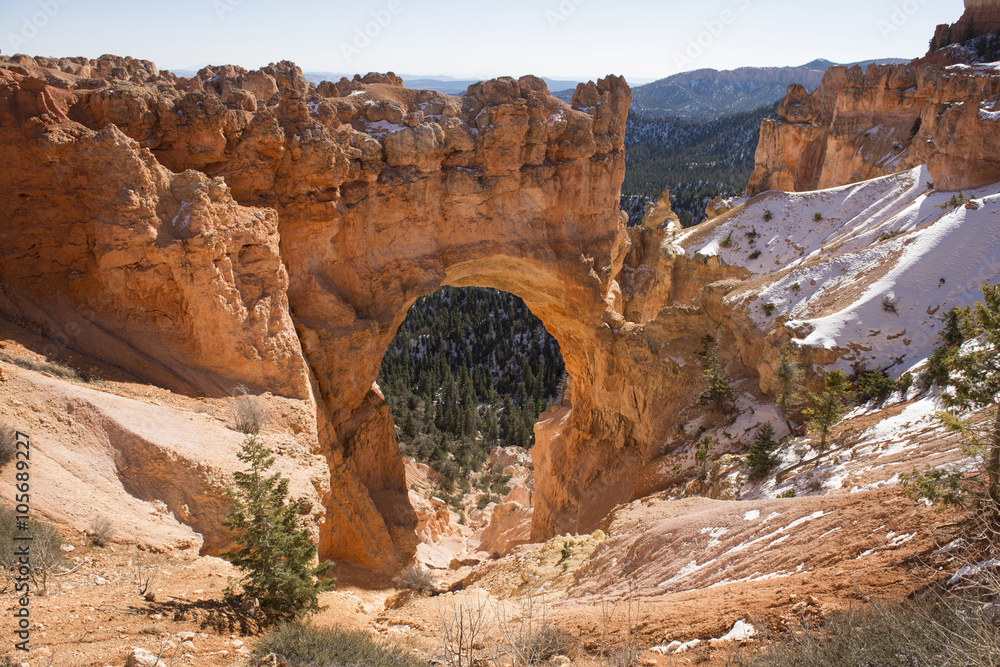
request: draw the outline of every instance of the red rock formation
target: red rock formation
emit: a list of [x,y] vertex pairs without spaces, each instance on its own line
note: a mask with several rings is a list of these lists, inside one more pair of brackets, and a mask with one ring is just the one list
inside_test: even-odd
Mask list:
[[[625,321],[611,306],[628,243],[616,204],[624,170],[623,135],[630,94],[622,78],[580,86],[571,107],[550,96],[541,79],[498,79],[473,86],[462,99],[400,88],[398,77],[378,76],[324,85],[325,98],[288,62],[249,72],[236,67],[207,68],[190,80],[159,73],[150,65],[127,59],[33,61],[2,59],[3,155],[8,175],[3,190],[2,313],[28,321],[35,330],[155,382],[188,391],[219,394],[239,383],[293,397],[316,397],[320,440],[333,475],[320,547],[324,555],[372,568],[391,565],[412,546],[415,518],[409,504],[389,413],[373,384],[382,355],[413,300],[444,285],[497,287],[522,296],[562,345],[577,402],[572,411],[570,453],[549,461],[561,474],[558,502],[542,502],[540,532],[594,522],[629,493],[605,458],[624,446],[639,447],[634,396],[621,393],[620,368],[596,358],[602,338]],[[568,480],[574,477],[615,490],[596,499]]]
[[962,66],[947,68],[934,65],[871,66],[865,73],[859,68],[831,67],[818,90],[809,95],[801,86],[793,86],[779,108],[781,119],[763,121],[755,168],[747,191],[752,194],[771,189],[793,191],[820,189],[864,180],[927,163],[940,189],[954,190],[979,186],[1000,180],[1000,125],[991,112],[1000,98],[1000,76],[990,68]]
[[1000,0],[965,0],[965,11],[957,23],[953,25],[938,25],[935,34],[935,38],[938,43],[944,44],[950,41],[962,42],[983,35],[988,34],[1000,29]]
[[[237,383],[316,402],[319,447],[331,470],[319,543],[322,556],[372,569],[392,567],[415,548],[417,519],[409,502],[391,418],[374,382],[383,354],[413,301],[445,285],[494,287],[521,296],[560,344],[571,379],[567,402],[550,410],[536,428],[533,539],[593,530],[613,507],[657,483],[638,474],[670,441],[704,385],[697,343],[720,319],[701,300],[717,303],[730,284],[705,286],[745,272],[703,255],[689,259],[673,244],[675,219],[667,204],[651,212],[641,228],[626,230],[620,217],[619,192],[624,173],[624,128],[631,95],[623,79],[613,77],[579,87],[570,106],[551,96],[539,78],[501,79],[473,85],[462,98],[406,89],[390,74],[312,86],[290,62],[250,72],[234,67],[207,68],[189,80],[158,72],[148,63],[108,57],[100,61],[0,59],[4,184],[0,191],[0,227],[7,236],[0,252],[0,313],[22,319],[37,331],[152,381],[198,393],[221,394]],[[739,360],[731,360],[753,370],[757,360]]]

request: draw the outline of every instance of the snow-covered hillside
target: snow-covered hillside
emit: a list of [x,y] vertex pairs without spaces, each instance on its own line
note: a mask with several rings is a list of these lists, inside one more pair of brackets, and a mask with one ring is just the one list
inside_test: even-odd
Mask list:
[[980,286],[1000,279],[1000,184],[961,194],[935,191],[927,170],[922,167],[883,178],[828,190],[803,193],[766,192],[712,223],[688,231],[677,240],[689,255],[714,256],[726,264],[744,266],[751,274],[745,285],[726,297],[729,304],[743,307],[765,332],[781,322],[794,333],[798,344],[824,347],[837,352],[841,369],[891,367],[895,378],[924,360],[939,344],[940,317],[951,308],[969,305],[980,299]]

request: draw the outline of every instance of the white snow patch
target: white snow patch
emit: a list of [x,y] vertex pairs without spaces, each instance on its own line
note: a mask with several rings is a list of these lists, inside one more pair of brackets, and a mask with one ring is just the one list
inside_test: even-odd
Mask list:
[[172,220],[172,225],[179,230],[187,230],[189,226],[191,215],[187,210],[191,203],[192,202],[183,201],[177,213]]
[[704,535],[706,533],[710,535],[710,540],[706,546],[706,548],[720,544],[720,538],[730,531],[729,529],[724,527],[720,527],[718,528],[704,528],[700,530],[700,534]]
[[745,641],[751,638],[757,634],[756,629],[749,623],[743,620],[739,620],[734,625],[731,631],[719,639],[722,641]]
[[404,126],[392,123],[388,121],[383,120],[374,122],[366,121],[366,124],[369,130],[382,131],[393,133],[404,129]]
[[758,519],[760,516],[760,510],[753,510],[746,513],[743,517],[745,521],[752,521]]

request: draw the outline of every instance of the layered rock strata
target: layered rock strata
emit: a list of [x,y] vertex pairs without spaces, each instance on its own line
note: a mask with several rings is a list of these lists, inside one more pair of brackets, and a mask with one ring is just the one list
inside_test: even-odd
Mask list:
[[[387,407],[374,382],[382,355],[412,302],[444,285],[495,287],[521,296],[561,344],[571,379],[572,406],[556,409],[560,429],[540,438],[535,467],[540,480],[532,529],[537,536],[591,528],[617,503],[632,498],[628,475],[641,463],[665,420],[652,415],[671,400],[684,401],[658,369],[662,362],[642,325],[656,316],[687,321],[691,313],[659,314],[671,295],[671,252],[661,225],[628,235],[618,214],[618,194],[624,171],[623,135],[631,93],[620,77],[580,86],[570,106],[551,96],[538,78],[500,79],[472,86],[463,98],[404,89],[395,75],[373,75],[312,86],[290,62],[251,72],[235,67],[207,68],[189,80],[159,71],[150,62],[106,56],[96,61],[17,57],[0,59],[0,128],[5,171],[0,312],[62,345],[88,353],[148,381],[192,394],[223,395],[236,385],[316,402],[319,443],[332,471],[320,546],[322,555],[369,568],[391,567],[414,548],[416,525]],[[633,241],[642,252],[629,259],[632,278],[620,274]],[[640,296],[649,284],[659,285],[656,297]]]
[[992,68],[972,66],[905,65],[871,66],[865,72],[858,68],[831,67],[819,88],[810,95],[802,86],[791,86],[778,110],[779,120],[763,120],[754,171],[747,190],[751,195],[767,190],[802,191],[827,188],[877,177],[928,163],[937,189],[952,190],[974,188],[1000,180],[1000,114],[994,112],[1000,102],[1000,77]]

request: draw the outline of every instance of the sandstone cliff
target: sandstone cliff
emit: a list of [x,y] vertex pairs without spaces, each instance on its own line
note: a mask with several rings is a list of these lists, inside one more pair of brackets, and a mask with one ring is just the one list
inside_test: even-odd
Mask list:
[[[413,548],[416,518],[409,504],[389,413],[373,383],[382,354],[413,300],[444,285],[499,287],[522,297],[561,343],[576,398],[561,446],[540,465],[556,483],[540,495],[535,522],[540,533],[597,521],[630,491],[621,487],[617,457],[633,460],[649,437],[640,418],[649,408],[637,394],[621,392],[622,366],[614,360],[615,330],[625,324],[617,281],[629,244],[616,207],[624,168],[622,145],[630,92],[619,77],[579,87],[570,106],[552,97],[538,78],[501,79],[472,86],[463,98],[403,89],[395,75],[371,75],[313,87],[290,62],[250,72],[237,67],[207,68],[191,79],[180,79],[144,61],[106,56],[96,61],[15,57],[0,60],[3,155],[8,174],[2,193],[5,243],[2,253],[2,313],[61,345],[84,352],[146,380],[193,394],[221,395],[237,384],[317,403],[319,448],[332,470],[320,547],[323,555],[371,568],[390,566]],[[608,493],[580,493],[593,480]]]
[[1000,3],[996,0],[965,0],[965,11],[957,23],[950,25],[939,25],[935,32],[935,42],[943,44],[948,43],[949,39],[961,42],[994,32],[1000,28]]
[[958,65],[948,67],[925,65],[870,66],[867,71],[835,67],[828,71],[819,88],[810,95],[802,86],[792,86],[777,112],[782,119],[763,121],[755,168],[747,191],[752,194],[770,190],[801,191],[822,189],[873,178],[928,163],[937,189],[948,190],[977,187],[1000,180],[1000,124],[993,109],[1000,100],[1000,76],[990,67]]

